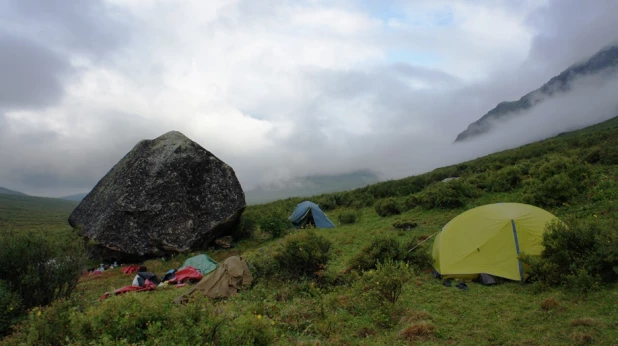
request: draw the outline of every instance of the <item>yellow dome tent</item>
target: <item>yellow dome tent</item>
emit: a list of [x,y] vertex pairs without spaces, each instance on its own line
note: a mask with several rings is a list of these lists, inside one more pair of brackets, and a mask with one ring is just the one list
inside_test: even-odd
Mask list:
[[437,235],[434,241],[432,253],[434,267],[443,277],[471,279],[482,273],[513,280],[523,281],[526,277],[521,263],[518,259],[519,253],[525,253],[529,255],[540,255],[543,249],[542,242],[542,236],[548,223],[558,219],[552,214],[538,207],[517,203],[498,203],[477,207],[460,214],[447,223]]

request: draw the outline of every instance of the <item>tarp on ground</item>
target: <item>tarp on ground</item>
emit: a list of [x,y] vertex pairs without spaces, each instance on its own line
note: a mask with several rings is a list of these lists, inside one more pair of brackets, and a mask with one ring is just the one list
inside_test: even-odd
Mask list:
[[222,265],[217,268],[214,272],[205,277],[190,291],[186,294],[175,299],[175,303],[181,303],[185,301],[191,296],[195,294],[200,294],[212,298],[221,298],[236,295],[239,290],[246,289],[252,284],[253,280],[249,267],[243,258],[238,256],[231,256],[224,261]]
[[185,261],[183,265],[179,269],[179,271],[189,266],[195,268],[200,271],[203,276],[215,270],[217,266],[217,262],[212,259],[208,256],[204,254],[201,254],[190,258]]
[[334,228],[335,226],[328,218],[318,205],[309,201],[305,201],[298,204],[293,212],[290,216],[289,219],[295,227],[299,228],[308,223],[315,225],[316,228]]

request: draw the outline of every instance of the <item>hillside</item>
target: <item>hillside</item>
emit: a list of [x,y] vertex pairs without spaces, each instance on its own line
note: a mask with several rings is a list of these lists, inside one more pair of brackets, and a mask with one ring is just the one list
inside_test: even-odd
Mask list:
[[[237,247],[227,250],[204,250],[219,263],[231,255],[242,255],[255,270],[255,281],[251,288],[232,298],[215,300],[197,298],[184,305],[175,305],[173,300],[193,287],[160,287],[153,291],[114,296],[102,302],[95,300],[103,294],[131,283],[132,275],[124,275],[117,269],[81,278],[73,299],[31,313],[15,334],[5,339],[3,345],[32,344],[149,344],[400,345],[612,345],[618,338],[618,311],[615,304],[618,288],[615,281],[605,282],[576,266],[589,262],[591,271],[599,261],[609,261],[609,268],[618,266],[618,117],[606,122],[521,147],[403,179],[378,183],[351,191],[332,193],[308,198],[319,204],[338,228],[314,230],[315,237],[305,230],[295,231],[286,228],[285,218],[303,198],[292,198],[246,208],[240,228],[236,229]],[[578,242],[581,252],[568,258],[569,265],[551,268],[556,271],[574,267],[579,270],[560,285],[545,287],[538,282],[530,283],[506,282],[493,287],[467,282],[468,290],[445,286],[433,276],[424,256],[431,250],[433,235],[455,216],[473,207],[500,202],[522,202],[537,205],[556,215],[573,228],[564,237],[577,237],[584,228],[604,230],[603,237],[587,239],[594,247]],[[148,269],[160,275],[181,265],[190,253],[164,260],[150,260],[143,263]],[[405,265],[385,264],[375,268],[374,259],[405,258]],[[397,221],[415,222],[418,226],[409,230],[395,229]],[[307,263],[319,263],[307,274],[301,275],[308,267]],[[371,269],[359,271],[352,266],[362,264]],[[443,178],[456,176],[461,178],[444,183]]]
[[0,194],[0,230],[27,230],[49,232],[53,234],[66,234],[71,229],[67,221],[69,215],[78,204],[75,202],[52,198],[36,197],[21,195],[14,195]]
[[478,120],[470,124],[467,129],[458,135],[455,142],[459,142],[476,137],[491,131],[493,121],[514,117],[521,113],[534,107],[545,99],[559,93],[567,92],[571,87],[571,83],[576,79],[582,76],[600,73],[611,74],[617,73],[615,69],[618,64],[618,46],[611,46],[600,51],[584,62],[576,64],[570,67],[551,79],[541,87],[527,94],[516,101],[502,102],[483,116]]
[[16,195],[27,196],[24,193],[12,190],[6,188],[0,187],[0,194],[12,195]]
[[260,204],[290,197],[303,197],[334,192],[344,191],[366,186],[378,182],[378,177],[375,173],[368,171],[359,171],[345,174],[333,175],[319,175],[297,178],[287,182],[284,186],[265,186],[256,188],[245,192],[247,204],[249,205]]

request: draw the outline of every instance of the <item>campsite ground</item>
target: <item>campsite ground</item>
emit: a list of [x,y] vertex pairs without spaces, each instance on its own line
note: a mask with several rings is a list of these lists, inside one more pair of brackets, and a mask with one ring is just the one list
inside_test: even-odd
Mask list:
[[[618,144],[618,123],[617,119],[589,129],[426,174],[421,182],[411,179],[384,183],[349,193],[318,196],[312,199],[326,209],[328,217],[338,225],[336,229],[318,229],[313,231],[332,242],[330,261],[319,278],[286,279],[276,275],[258,275],[252,288],[226,300],[197,299],[186,305],[173,305],[173,299],[191,289],[170,287],[152,291],[112,297],[102,302],[96,301],[102,294],[131,283],[132,277],[115,268],[100,275],[82,277],[71,300],[31,312],[15,334],[5,339],[2,344],[39,343],[89,344],[174,344],[216,343],[221,345],[250,343],[291,344],[382,345],[415,344],[438,345],[548,345],[615,344],[618,339],[618,288],[614,282],[585,293],[571,286],[542,289],[538,284],[507,282],[493,287],[468,282],[468,291],[446,286],[432,276],[430,268],[410,268],[411,279],[403,285],[400,297],[393,303],[374,300],[367,288],[371,284],[362,273],[339,282],[350,261],[377,237],[390,236],[400,242],[419,242],[432,235],[457,214],[473,207],[496,202],[537,202],[562,219],[596,223],[617,232],[618,160],[612,157]],[[258,220],[253,236],[239,242],[235,249],[204,252],[219,262],[232,255],[241,254],[251,262],[260,263],[281,249],[288,232],[299,233],[307,230],[287,231],[280,237],[272,238],[266,228],[260,229]],[[290,199],[247,208],[246,216],[288,214],[301,199]],[[170,258],[146,261],[144,265],[159,275],[178,266],[193,253]],[[551,188],[554,176],[566,176],[585,165],[587,177],[577,191],[568,188],[581,183],[572,179],[563,187]],[[376,213],[376,206],[390,198],[400,206],[401,214],[382,217]],[[393,229],[394,220],[412,220],[419,226],[407,231]],[[353,213],[356,221],[350,224],[339,224],[339,215]],[[460,182],[440,183],[447,176],[461,176]],[[464,183],[475,186],[475,193],[459,190]],[[514,166],[519,170],[515,179],[505,179]],[[450,195],[443,186],[452,187],[459,195]],[[375,276],[376,283],[394,278]],[[546,181],[529,178],[549,174]],[[368,198],[370,206],[354,203]],[[505,188],[502,183],[506,180],[516,181]],[[441,206],[431,206],[438,195]],[[563,170],[547,173],[553,166]],[[598,152],[601,159],[589,158]]]

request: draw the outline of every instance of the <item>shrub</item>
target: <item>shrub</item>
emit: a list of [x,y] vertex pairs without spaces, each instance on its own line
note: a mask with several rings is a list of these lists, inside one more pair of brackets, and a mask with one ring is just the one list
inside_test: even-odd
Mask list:
[[15,292],[11,291],[6,283],[0,280],[0,337],[5,335],[9,333],[11,326],[16,323],[22,312],[21,305],[21,299]]
[[271,234],[273,238],[278,238],[282,236],[284,232],[292,227],[291,221],[288,219],[287,214],[283,212],[278,210],[268,212],[263,216],[259,222],[260,229],[264,232],[267,232]]
[[410,220],[404,219],[402,220],[395,220],[392,224],[393,227],[397,229],[400,229],[409,230],[418,226],[418,224],[417,223]]
[[415,208],[416,207],[421,205],[421,200],[418,195],[414,194],[416,195],[411,195],[407,197],[404,201],[404,206],[405,210],[410,210]]
[[236,240],[251,238],[256,230],[258,225],[255,217],[251,214],[246,213],[241,216],[238,224],[235,227],[232,232],[232,237]]
[[490,190],[494,192],[507,192],[516,189],[521,183],[523,179],[523,174],[521,168],[517,166],[509,166],[511,167],[504,168],[498,171],[492,178],[490,184]]
[[401,260],[418,269],[418,270],[422,270],[432,267],[433,259],[429,251],[430,247],[429,242],[425,242],[420,245],[416,240],[412,240],[402,245],[400,259]]
[[397,215],[401,213],[401,209],[397,201],[393,198],[389,198],[378,201],[375,207],[375,210],[378,215],[382,217],[385,217],[393,215]]
[[364,291],[374,295],[383,304],[389,303],[394,305],[401,295],[404,284],[410,281],[413,274],[412,271],[406,263],[400,262],[396,262],[392,260],[386,260],[386,261],[378,263],[375,270],[366,271],[361,278]]
[[528,187],[526,195],[524,197],[524,202],[537,205],[546,206],[556,206],[566,202],[578,195],[576,185],[566,173],[561,173],[551,177],[544,181],[533,180]]
[[595,289],[604,283],[616,282],[618,278],[618,230],[610,227],[605,227],[597,222],[574,221],[569,228],[563,223],[555,222],[550,224],[543,237],[544,249],[539,259],[528,256],[522,256],[522,261],[528,265],[530,273],[544,287],[564,285],[575,290],[584,292]]
[[357,222],[357,220],[358,216],[356,212],[348,210],[341,212],[338,217],[340,225],[341,224],[353,224]]
[[452,208],[458,208],[464,206],[469,199],[479,197],[481,193],[478,189],[466,181],[461,181],[461,179],[442,183],[437,183],[429,187],[420,194],[421,205],[426,209],[439,208],[443,208],[447,209]]
[[10,234],[4,235],[0,241],[0,280],[5,282],[9,289],[19,295],[24,308],[46,305],[57,299],[69,297],[75,288],[79,278],[85,258],[85,251],[83,243],[77,240],[62,246],[51,242],[39,234]]
[[351,270],[365,271],[377,268],[377,264],[387,261],[403,261],[419,269],[424,269],[433,262],[427,250],[427,243],[417,246],[416,240],[405,244],[402,244],[393,237],[385,236],[381,236],[373,239],[371,243],[362,248],[360,252],[349,261],[348,266],[348,271]]
[[223,345],[268,345],[272,344],[274,337],[271,328],[267,323],[266,319],[260,315],[255,316],[251,315],[242,315],[231,321],[223,323],[217,331],[217,344],[219,343]]
[[599,163],[606,165],[614,165],[618,164],[618,145],[615,144],[617,143],[609,143],[603,149]]
[[360,209],[373,206],[374,202],[374,198],[371,194],[367,193],[363,193],[355,198],[354,199],[350,205],[356,209]]
[[330,250],[332,243],[322,236],[318,235],[313,231],[302,231],[288,236],[284,239],[283,246],[275,252],[273,258],[279,270],[279,273],[287,278],[296,279],[307,277],[321,278],[331,256]]
[[400,244],[396,239],[391,237],[382,236],[374,238],[372,242],[361,249],[359,253],[351,259],[348,265],[348,268],[354,270],[364,271],[376,268],[378,263],[390,260],[398,260],[400,256]]
[[590,148],[589,148],[581,153],[580,158],[584,161],[592,164],[597,163],[601,160],[602,154],[602,150],[599,146],[595,146]]

